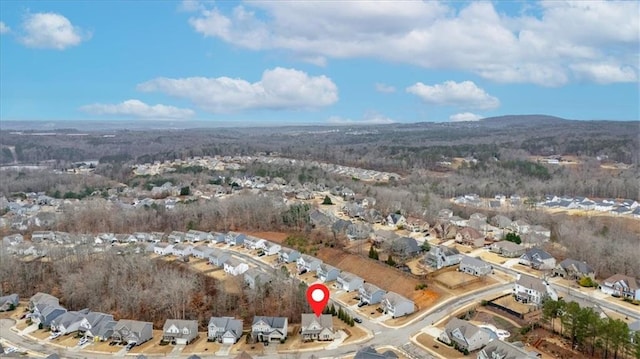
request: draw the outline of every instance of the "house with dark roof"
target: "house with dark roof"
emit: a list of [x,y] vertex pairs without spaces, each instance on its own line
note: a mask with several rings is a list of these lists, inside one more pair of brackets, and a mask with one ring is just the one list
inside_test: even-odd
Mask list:
[[134,345],[139,345],[152,339],[153,333],[153,327],[151,322],[145,322],[133,320],[121,319],[116,324],[113,329],[113,333],[111,339],[118,342],[129,343],[137,343]]
[[371,346],[366,346],[357,351],[353,359],[396,359],[399,357],[394,352],[390,350],[380,353],[375,349]]
[[437,246],[432,246],[429,252],[427,252],[424,258],[425,263],[433,268],[438,269],[459,264],[462,259],[462,256],[459,251],[455,248],[439,245]]
[[580,280],[581,278],[588,277],[595,280],[595,270],[585,262],[576,260],[575,259],[567,258],[559,263],[553,270],[553,275],[568,279],[576,280]]
[[415,239],[410,237],[400,237],[392,241],[390,248],[393,254],[406,258],[415,256],[419,254],[422,250]]
[[520,257],[525,252],[525,248],[518,244],[508,241],[500,241],[493,243],[490,247],[490,251],[498,254],[504,257],[511,258]]
[[519,263],[523,265],[529,266],[534,269],[541,270],[550,270],[556,268],[556,262],[555,258],[545,251],[541,249],[537,248],[532,248],[523,254],[519,259]]
[[483,247],[485,239],[483,235],[476,229],[471,227],[466,227],[459,230],[458,231],[455,236],[455,242],[475,248]]
[[0,297],[0,312],[14,310],[19,304],[19,295],[14,293],[9,295]]
[[167,319],[164,324],[163,329],[163,336],[162,341],[176,344],[177,345],[187,345],[194,341],[198,336],[198,322],[194,320]]
[[621,297],[636,300],[640,300],[640,284],[636,278],[621,274],[616,274],[604,280],[600,285],[600,290],[604,293],[617,297]]
[[529,352],[525,350],[523,346],[519,346],[514,343],[498,340],[494,340],[489,343],[481,350],[477,354],[477,359],[535,359],[540,357],[538,353],[531,351]]
[[80,334],[98,341],[104,341],[108,339],[112,336],[114,328],[116,324],[113,315],[97,312],[88,312],[81,322],[78,329]]

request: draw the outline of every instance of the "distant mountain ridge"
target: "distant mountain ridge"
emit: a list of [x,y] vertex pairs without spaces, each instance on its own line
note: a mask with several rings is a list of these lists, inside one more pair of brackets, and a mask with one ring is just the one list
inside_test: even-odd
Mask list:
[[556,124],[567,121],[574,121],[554,116],[537,114],[531,114],[529,115],[507,115],[494,117],[490,117],[479,120],[484,123],[491,124],[499,123],[505,125],[530,125],[534,123],[542,125]]

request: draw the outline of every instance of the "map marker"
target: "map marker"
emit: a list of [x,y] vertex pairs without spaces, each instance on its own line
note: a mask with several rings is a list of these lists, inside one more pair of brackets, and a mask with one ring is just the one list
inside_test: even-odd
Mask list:
[[312,285],[308,288],[306,293],[308,302],[317,317],[320,317],[325,307],[329,300],[330,291],[325,285],[318,283]]

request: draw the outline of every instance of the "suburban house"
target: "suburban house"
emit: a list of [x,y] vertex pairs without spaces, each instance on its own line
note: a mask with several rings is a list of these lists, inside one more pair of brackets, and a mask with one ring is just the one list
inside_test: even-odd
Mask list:
[[185,345],[190,343],[198,337],[198,322],[195,320],[189,320],[167,319],[164,324],[163,329],[163,337],[162,341],[176,344],[177,345]]
[[322,263],[318,268],[317,271],[317,276],[320,281],[324,282],[328,282],[332,281],[337,280],[339,273],[340,275],[340,270],[330,265]]
[[156,254],[164,256],[167,255],[171,255],[173,252],[173,244],[171,244],[164,242],[159,242],[154,244],[153,251]]
[[3,237],[2,242],[3,245],[8,246],[12,246],[17,245],[24,242],[24,239],[22,235],[18,233],[19,234],[14,234],[7,236]]
[[256,268],[250,268],[244,272],[244,281],[249,288],[254,289],[258,286],[262,284],[266,284],[271,282],[273,276],[264,272],[263,272]]
[[377,304],[381,302],[386,292],[380,288],[370,283],[363,283],[359,289],[360,303],[364,303],[368,305]]
[[202,244],[202,245],[195,246],[192,250],[191,255],[196,258],[203,259],[208,258],[211,254],[215,252],[215,249],[207,246],[206,244]]
[[479,248],[484,246],[485,237],[477,230],[470,227],[466,227],[459,230],[458,231],[455,236],[455,242],[475,248]]
[[153,333],[153,327],[151,322],[146,322],[124,319],[120,319],[113,328],[112,340],[121,342],[141,344],[152,339]]
[[54,319],[50,322],[51,331],[66,334],[77,332],[82,321],[89,312],[90,310],[86,309],[81,311],[68,311]]
[[195,230],[190,230],[185,234],[185,239],[190,242],[209,241],[213,239],[213,235],[211,233]]
[[213,236],[212,243],[225,243],[227,235],[226,235],[222,233],[217,233]]
[[396,318],[413,313],[415,311],[415,307],[414,302],[394,292],[387,292],[383,297],[381,304],[381,308],[385,314],[390,314],[392,318]]
[[184,241],[186,237],[186,233],[178,231],[173,231],[168,235],[167,240],[171,243],[179,243]]
[[111,337],[114,328],[116,324],[112,315],[98,312],[88,312],[79,325],[78,331],[83,335],[99,341],[104,341]]
[[281,249],[281,245],[268,241],[264,241],[259,249],[262,249],[266,256],[276,255],[279,254],[279,253]]
[[40,304],[55,305],[59,305],[59,299],[49,294],[41,292],[38,292],[30,298],[28,309],[32,312],[36,307],[36,305]]
[[512,258],[519,257],[524,254],[525,248],[522,246],[513,242],[507,241],[499,241],[491,244],[490,249],[493,252],[498,254],[503,257]]
[[44,304],[38,304],[34,310],[31,318],[34,323],[38,324],[42,324],[44,328],[50,327],[52,321],[67,312],[66,309],[58,305],[52,304],[54,305]]
[[208,341],[216,341],[223,344],[234,344],[238,342],[243,332],[243,321],[232,317],[211,317],[208,326]]
[[372,346],[366,346],[357,351],[353,359],[396,359],[399,357],[392,350],[388,350],[382,353],[378,353]]
[[287,339],[288,321],[287,317],[275,317],[255,316],[252,325],[251,334],[254,340],[261,342],[279,341],[283,342]]
[[208,256],[209,262],[210,264],[215,266],[222,267],[226,261],[230,259],[231,257],[230,253],[229,252],[218,249],[214,249],[214,251]]
[[323,262],[319,259],[312,256],[306,254],[302,254],[296,261],[298,272],[306,271],[311,272],[317,271],[317,270]]
[[239,246],[243,245],[245,240],[248,237],[244,234],[238,234],[234,235],[230,233],[229,233],[225,239],[225,241],[228,245],[233,246]]
[[5,311],[10,311],[15,309],[19,304],[19,295],[14,293],[9,295],[0,297],[0,312]]
[[466,350],[470,352],[480,349],[494,339],[487,330],[483,329],[464,320],[453,317],[448,322],[444,330],[438,339],[446,344],[451,345],[462,351]]
[[300,252],[296,250],[289,248],[283,247],[280,251],[279,257],[282,262],[287,263],[291,263],[297,261],[300,256]]
[[468,256],[464,256],[460,263],[459,268],[460,271],[476,276],[484,276],[490,274],[492,271],[492,266],[488,263],[479,258],[472,257]]
[[462,259],[462,256],[456,248],[452,248],[441,245],[431,247],[430,251],[426,254],[424,259],[426,264],[436,269],[440,269],[442,268],[459,264]]
[[34,242],[47,241],[47,240],[51,241],[55,239],[55,235],[53,231],[34,231],[31,236],[31,241]]
[[603,293],[617,297],[621,297],[636,300],[640,300],[640,285],[636,278],[621,274],[616,274],[606,279],[600,284],[600,288]]
[[229,274],[235,276],[237,276],[242,274],[246,272],[249,268],[247,264],[235,258],[229,258],[228,260],[224,262],[224,271]]
[[407,224],[406,218],[402,215],[401,214],[391,213],[393,214],[389,214],[386,218],[386,222],[388,226],[395,228],[401,228],[406,226]]
[[548,296],[555,300],[557,300],[549,288],[541,279],[526,275],[520,275],[514,285],[513,294],[516,300],[526,304],[541,305],[543,300]]
[[181,257],[186,257],[190,256],[192,252],[193,246],[190,245],[185,243],[180,243],[173,246],[172,253],[174,256]]
[[553,271],[553,275],[568,279],[577,280],[586,277],[593,279],[595,279],[595,270],[585,262],[567,258],[559,263]]
[[522,347],[514,345],[516,344],[500,340],[493,340],[477,353],[477,359],[532,359],[539,358],[538,353],[534,352],[528,352]]
[[312,313],[303,313],[301,319],[301,334],[303,342],[310,341],[330,341],[334,339],[333,319],[331,314],[323,314],[318,317]]
[[391,246],[390,248],[393,253],[400,256],[404,258],[412,257],[418,255],[422,250],[415,239],[410,237],[402,237],[395,239],[391,242]]
[[259,247],[265,240],[250,236],[248,236],[244,239],[243,246],[243,247],[249,249],[253,250]]
[[343,290],[349,292],[354,290],[358,290],[362,285],[365,281],[363,279],[351,273],[345,271],[341,271],[337,278],[337,285]]
[[522,255],[519,259],[519,263],[533,268],[539,270],[550,270],[556,268],[556,262],[555,258],[545,251],[538,248],[532,248]]

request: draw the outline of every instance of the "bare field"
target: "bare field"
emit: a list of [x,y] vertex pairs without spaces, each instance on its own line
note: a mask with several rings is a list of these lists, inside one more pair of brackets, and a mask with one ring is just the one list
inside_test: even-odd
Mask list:
[[185,346],[181,353],[187,354],[198,353],[203,353],[212,354],[216,352],[220,349],[221,345],[215,342],[208,342],[207,339],[208,332],[199,332],[199,338],[190,344]]
[[527,313],[535,309],[533,305],[524,304],[515,300],[513,296],[509,295],[494,301],[493,302],[500,305],[515,311],[519,313]]
[[450,359],[466,358],[463,354],[456,350],[452,347],[447,346],[447,345],[436,340],[436,339],[425,333],[421,333],[415,340],[424,348],[429,351],[436,353],[442,357]]
[[450,288],[458,288],[465,285],[474,283],[479,281],[479,278],[469,274],[463,272],[455,271],[447,271],[439,274],[434,278],[444,285]]
[[484,260],[491,263],[501,265],[505,263],[510,258],[506,258],[499,255],[495,253],[488,251],[482,251],[479,257]]
[[434,288],[432,284],[428,290],[416,291],[415,289],[417,285],[422,283],[421,281],[399,272],[399,271],[383,263],[347,253],[331,248],[322,248],[318,254],[318,258],[322,259],[324,262],[359,276],[368,282],[372,283],[385,290],[395,292],[408,298],[413,300],[420,310],[434,304],[437,299],[441,297],[442,291]]
[[289,234],[288,233],[280,232],[243,232],[244,234],[264,239],[275,242],[281,244],[282,244]]
[[162,330],[153,330],[153,335],[152,339],[140,345],[133,347],[129,352],[133,354],[138,354],[142,353],[147,354],[167,354],[174,350],[174,345],[159,345],[163,335]]
[[115,353],[119,351],[124,347],[120,346],[115,346],[117,345],[111,346],[109,345],[109,341],[105,341],[103,342],[99,342],[91,344],[90,346],[86,348],[88,352],[89,351],[104,352],[111,353]]

